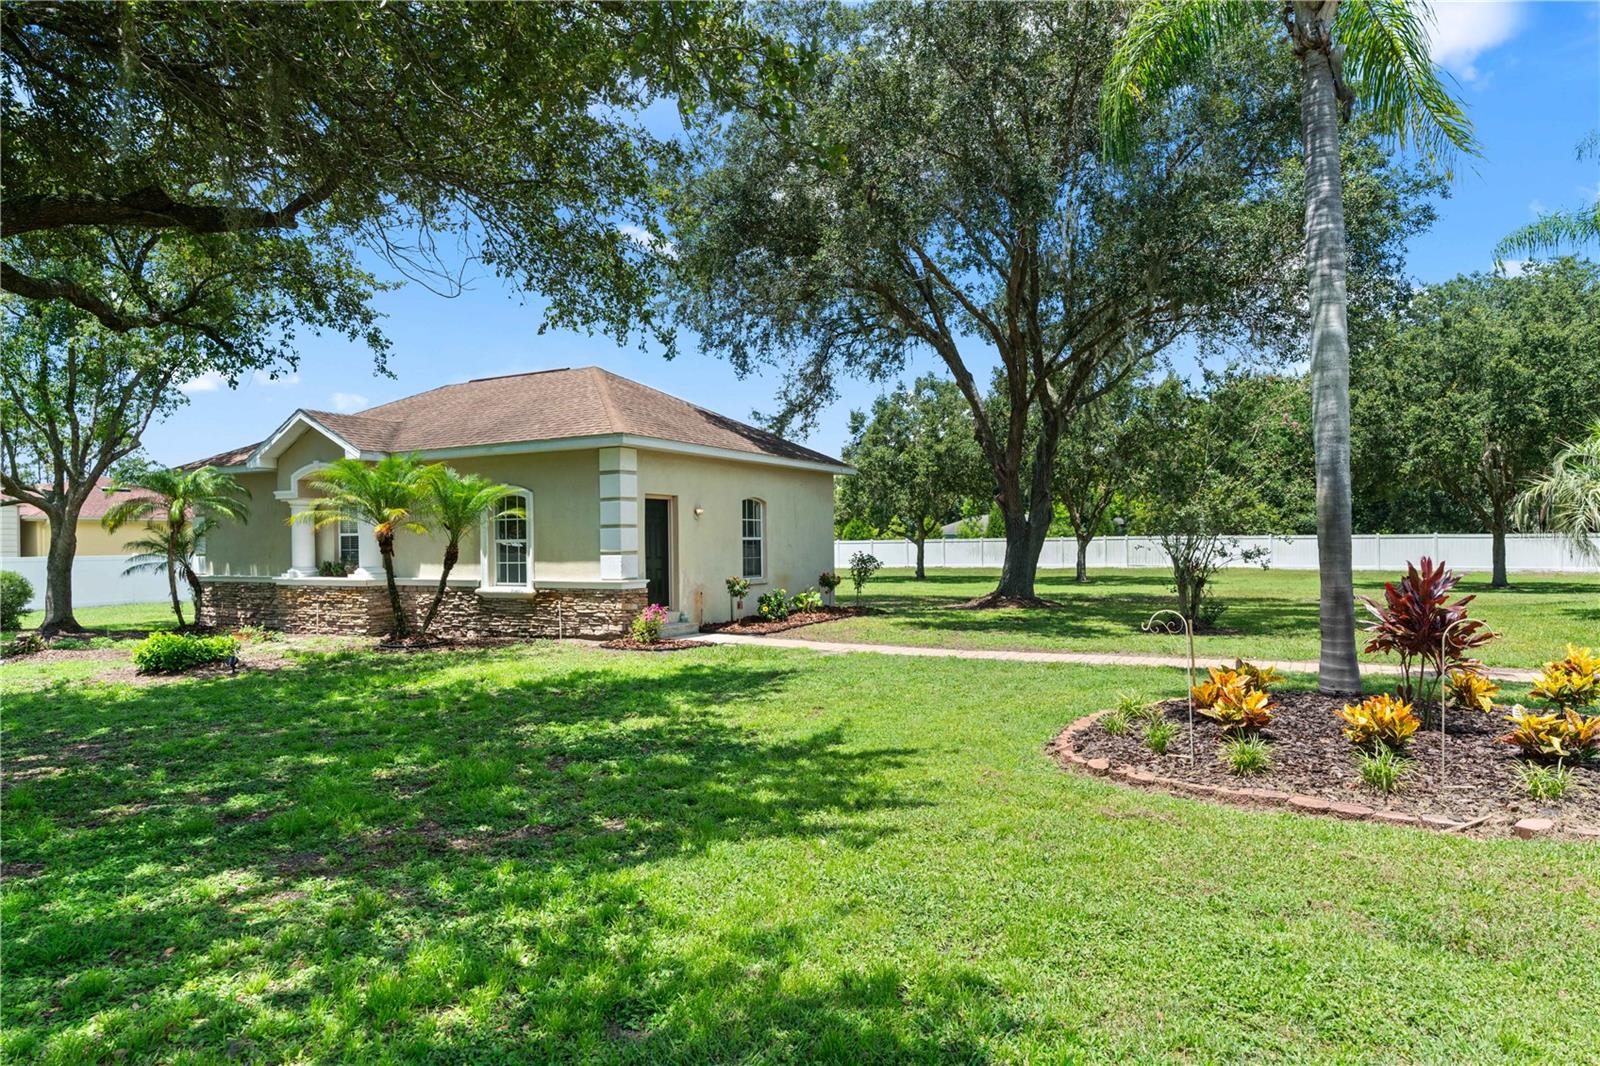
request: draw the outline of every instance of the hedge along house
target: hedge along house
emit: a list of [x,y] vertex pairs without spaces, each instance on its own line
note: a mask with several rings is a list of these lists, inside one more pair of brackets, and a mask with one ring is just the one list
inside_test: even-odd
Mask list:
[[[233,473],[252,497],[249,522],[221,524],[207,539],[203,622],[224,627],[250,623],[296,632],[384,633],[392,624],[380,558],[370,526],[350,522],[318,529],[290,518],[311,506],[314,475],[334,460],[410,453],[506,484],[515,489],[463,544],[434,632],[456,637],[615,636],[648,602],[665,604],[674,620],[698,623],[729,618],[725,579],[739,574],[752,580],[752,596],[769,588],[805,589],[832,565],[834,476],[853,471],[834,459],[593,366],[481,379],[442,387],[353,414],[297,410],[266,441],[201,461]],[[408,611],[427,603],[442,571],[443,540],[404,532],[397,537],[396,570]]]

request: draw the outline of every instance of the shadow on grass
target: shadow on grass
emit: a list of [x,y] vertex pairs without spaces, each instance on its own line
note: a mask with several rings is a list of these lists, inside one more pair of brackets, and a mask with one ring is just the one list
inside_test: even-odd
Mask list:
[[831,1057],[895,1059],[977,1055],[937,1041],[938,1019],[949,1009],[995,1009],[992,991],[951,969],[947,988],[924,988],[908,1010],[900,977],[889,969],[797,980],[806,941],[799,926],[716,925],[720,941],[682,949],[683,918],[640,891],[652,865],[731,844],[778,840],[786,847],[863,847],[888,831],[875,813],[921,803],[889,786],[885,773],[914,755],[902,749],[851,750],[842,726],[761,735],[730,720],[728,704],[793,699],[791,670],[728,657],[633,672],[562,654],[513,668],[514,652],[406,656],[328,655],[277,673],[135,689],[60,686],[7,698],[5,850],[13,875],[5,881],[7,1059],[42,1052],[72,1060],[92,1017],[94,1036],[81,1058],[227,1050],[229,1057],[442,1060],[485,1058],[740,1059],[787,1041],[835,1049]]

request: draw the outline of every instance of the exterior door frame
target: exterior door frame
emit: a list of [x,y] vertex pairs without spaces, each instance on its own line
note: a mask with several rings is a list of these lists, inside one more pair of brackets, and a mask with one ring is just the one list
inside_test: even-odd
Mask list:
[[[675,614],[682,610],[677,588],[679,581],[677,521],[677,496],[665,494],[646,493],[643,499],[666,501],[666,523],[667,545],[666,563],[667,569],[667,607]],[[641,559],[642,569],[647,577],[649,572],[648,549],[648,501],[643,518],[643,535],[641,539]]]

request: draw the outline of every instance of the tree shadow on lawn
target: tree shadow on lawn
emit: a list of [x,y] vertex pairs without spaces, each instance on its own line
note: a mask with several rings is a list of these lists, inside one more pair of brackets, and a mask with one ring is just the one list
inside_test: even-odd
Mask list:
[[[810,1033],[889,1059],[933,1053],[897,1006],[876,1006],[899,979],[878,973],[817,985],[778,980],[803,943],[794,932],[746,930],[714,949],[679,958],[671,941],[679,919],[650,905],[638,888],[651,863],[763,838],[861,848],[890,830],[874,814],[921,803],[889,786],[884,775],[915,754],[909,749],[848,750],[841,726],[769,737],[734,722],[728,705],[783,698],[793,670],[727,657],[632,673],[561,660],[504,681],[483,662],[517,652],[395,657],[328,656],[276,673],[136,689],[64,686],[7,698],[5,857],[35,875],[5,883],[8,1051],[66,1040],[92,1016],[99,1034],[92,1057],[143,1049],[255,1047],[274,1059],[311,1046],[339,1058],[369,1039],[454,1060],[481,1043],[649,1060],[652,1047],[698,1059],[760,1049],[778,1034]],[[240,996],[235,983],[250,971],[272,974],[260,996]],[[475,1031],[468,1044],[440,1016]],[[697,974],[703,955],[723,968]],[[94,973],[96,995],[75,991]]]

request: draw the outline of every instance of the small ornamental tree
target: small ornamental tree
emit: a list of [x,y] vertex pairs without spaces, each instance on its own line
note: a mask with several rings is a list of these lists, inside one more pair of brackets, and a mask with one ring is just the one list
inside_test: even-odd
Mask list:
[[858,604],[865,586],[882,566],[882,562],[868,552],[857,552],[850,558],[850,575]]

